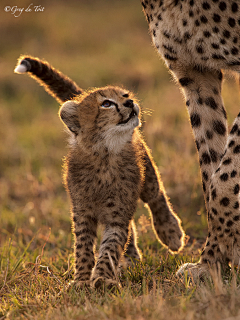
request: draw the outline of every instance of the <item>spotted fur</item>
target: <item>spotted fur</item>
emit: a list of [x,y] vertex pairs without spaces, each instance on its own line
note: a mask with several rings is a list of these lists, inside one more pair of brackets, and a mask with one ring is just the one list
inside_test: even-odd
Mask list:
[[236,119],[228,139],[227,117],[221,94],[222,74],[221,70],[225,69],[240,72],[240,1],[227,0],[143,0],[142,4],[148,23],[154,45],[179,83],[185,96],[186,102],[198,152],[202,177],[202,181],[208,215],[208,221],[209,235],[204,249],[198,264],[188,264],[179,269],[179,274],[188,269],[194,277],[207,272],[209,266],[215,266],[219,261],[223,268],[230,260],[238,261],[240,256],[238,252],[239,240],[238,231],[240,227],[239,216],[239,174],[240,160],[238,152],[239,148],[239,118]]
[[[148,205],[152,220],[153,229],[158,239],[172,251],[176,252],[182,248],[184,235],[180,220],[173,211],[168,201],[156,166],[149,151],[138,130],[140,124],[139,107],[132,93],[119,87],[106,87],[92,90],[85,92],[68,78],[45,62],[33,57],[20,57],[19,63],[15,70],[22,73],[27,72],[36,79],[57,99],[63,102],[68,99],[72,99],[64,103],[59,112],[60,117],[70,132],[70,151],[65,163],[65,180],[72,204],[73,231],[75,236],[75,282],[78,287],[86,283],[98,288],[104,281],[108,286],[116,282],[114,272],[117,268],[120,258],[123,252],[128,263],[134,260],[141,260],[141,255],[137,245],[136,232],[133,217],[139,197]],[[105,227],[97,261],[95,263],[94,248],[97,227],[100,222]],[[66,80],[66,93],[64,85]]]

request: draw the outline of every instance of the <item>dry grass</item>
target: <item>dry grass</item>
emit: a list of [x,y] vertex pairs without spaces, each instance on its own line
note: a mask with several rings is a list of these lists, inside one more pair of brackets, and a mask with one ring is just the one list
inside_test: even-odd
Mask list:
[[[0,68],[0,246],[0,319],[140,319],[239,319],[240,305],[239,278],[233,273],[224,274],[223,280],[217,279],[204,285],[192,284],[174,277],[175,271],[182,262],[197,260],[207,232],[207,226],[196,152],[186,111],[181,94],[151,45],[146,23],[138,0],[128,1],[93,0],[89,1],[40,1],[45,10],[41,13],[24,13],[17,19],[2,9],[11,3],[7,0],[3,0],[0,13]],[[175,210],[181,218],[189,240],[186,248],[178,256],[171,256],[155,239],[150,227],[148,213],[141,202],[138,207],[136,218],[140,247],[143,252],[143,263],[122,273],[121,279],[123,288],[120,293],[76,292],[65,293],[64,287],[72,277],[72,241],[68,199],[62,183],[62,158],[67,153],[66,140],[62,125],[57,116],[58,105],[31,78],[12,74],[18,55],[25,53],[44,58],[72,78],[84,88],[109,84],[122,84],[137,94],[144,112],[143,132],[146,140],[153,151],[153,156],[159,167],[165,187]],[[238,111],[239,99],[237,86],[231,77],[224,85],[224,97],[231,122]],[[28,0],[21,0],[21,7],[29,6]],[[11,4],[20,6],[19,1],[13,0]]]

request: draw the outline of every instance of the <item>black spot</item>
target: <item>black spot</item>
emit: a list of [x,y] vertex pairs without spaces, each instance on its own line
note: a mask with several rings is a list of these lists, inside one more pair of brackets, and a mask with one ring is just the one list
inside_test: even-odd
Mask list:
[[189,10],[189,17],[193,17],[194,15],[193,11],[191,10]]
[[206,38],[209,38],[211,35],[212,34],[208,31],[204,31],[203,33]]
[[234,178],[237,174],[237,173],[234,169],[231,173],[231,177]]
[[236,216],[232,219],[235,221],[239,221],[240,217],[239,215]]
[[230,211],[228,212],[224,212],[224,215],[227,217],[231,215],[233,213]]
[[169,39],[170,38],[170,34],[166,31],[164,31],[163,34],[165,37]]
[[235,195],[239,193],[239,184],[236,184],[234,188],[234,193]]
[[236,47],[234,47],[231,49],[231,53],[234,55],[237,55],[239,51]]
[[219,218],[220,223],[223,224],[225,220],[223,219],[225,218],[220,217],[222,218]]
[[208,18],[207,20],[206,16],[202,15],[200,18],[201,22],[203,23],[207,23],[208,22]]
[[[226,40],[224,39],[220,39],[220,43],[222,44],[226,44]],[[225,49],[224,53],[228,55],[230,53],[226,50]],[[228,53],[226,53],[226,52],[227,52]]]
[[220,2],[219,5],[220,10],[222,11],[226,10],[226,6],[227,7],[225,2]]
[[205,151],[202,155],[202,160],[204,164],[210,164],[211,163],[211,159],[208,153],[206,152]]
[[204,10],[209,10],[211,8],[208,2],[204,2],[203,1],[202,6]]
[[238,209],[239,207],[239,202],[238,201],[236,202],[235,203],[233,207],[234,209]]
[[228,146],[230,148],[235,145],[235,141],[232,140],[232,142],[231,140]]
[[184,87],[190,85],[188,84],[192,84],[194,82],[191,78],[185,77],[184,78],[180,78],[179,81],[180,85]]
[[229,198],[225,197],[220,200],[220,205],[225,206],[225,207],[229,205],[230,201]]
[[201,25],[200,24],[199,20],[195,20],[195,24],[197,27]]
[[205,53],[204,52],[203,47],[201,46],[196,46],[196,51],[201,54]]
[[216,189],[214,189],[211,194],[212,198],[212,200],[215,200],[217,196],[216,193]]
[[202,182],[203,191],[206,192],[206,186],[204,182]]
[[187,26],[187,20],[183,19],[182,22],[183,26]]
[[192,37],[189,32],[185,32],[184,35],[184,39],[185,41],[190,39]]
[[224,162],[223,160],[223,165],[229,165],[231,162],[232,161],[231,158],[226,159]]
[[212,212],[216,215],[218,215],[218,211],[214,208],[211,208]]
[[208,106],[215,110],[219,107],[218,106],[214,99],[215,98],[209,97],[207,98],[206,98],[205,102],[207,106]]
[[190,117],[190,119],[192,127],[199,127],[201,124],[201,120],[200,116],[196,113],[193,113]]
[[197,101],[198,104],[201,105],[203,104],[203,100],[200,96]]
[[238,129],[238,125],[236,124],[235,123],[230,132],[230,134],[234,134]]
[[229,220],[226,225],[228,226],[226,227],[231,227],[233,224],[234,223],[230,220]]
[[236,13],[238,10],[238,5],[235,1],[232,5],[232,9],[231,7],[233,13]]
[[238,38],[236,37],[233,38],[233,43],[237,44],[236,43],[238,42]]
[[213,27],[213,29],[212,29],[214,33],[218,33],[219,32],[219,28],[217,27]]
[[210,249],[208,252],[208,255],[213,256],[214,256],[214,254],[213,250]]
[[186,103],[187,106],[191,105],[190,104],[190,100],[187,100]]
[[107,207],[114,207],[116,205],[112,202],[111,202],[107,204]]
[[213,18],[214,22],[218,23],[222,20],[221,19],[220,15],[216,14],[213,14]]
[[229,31],[228,30],[224,30],[223,32],[223,36],[226,38],[230,38],[230,34],[231,35]]
[[225,135],[226,131],[226,127],[225,126],[222,122],[218,120],[214,120],[212,124],[213,124],[213,127],[214,131],[220,135]]
[[236,22],[234,18],[233,18],[229,18],[228,21],[229,26],[233,28],[234,26],[235,28]]
[[208,181],[208,175],[205,171],[201,174],[203,175],[203,179],[206,181]]
[[206,134],[207,139],[211,140],[213,137],[213,133],[208,130],[207,129]]
[[219,49],[219,45],[215,43],[213,43],[211,44],[213,49]]
[[217,156],[217,152],[215,150],[211,149],[209,150],[210,152],[211,161],[214,163],[216,163],[218,158]]
[[213,59],[218,60],[224,60],[225,59],[224,56],[215,54],[213,54],[212,57]]
[[198,141],[196,140],[195,139],[195,143],[198,151],[200,149],[200,145]]
[[223,181],[227,181],[228,179],[228,174],[226,173],[222,173],[224,174],[220,175],[220,179]]
[[170,54],[165,54],[164,57],[168,60],[172,61],[176,61],[177,59],[178,58],[168,55]]
[[236,153],[240,153],[240,145],[238,145],[233,149],[233,153],[238,154]]

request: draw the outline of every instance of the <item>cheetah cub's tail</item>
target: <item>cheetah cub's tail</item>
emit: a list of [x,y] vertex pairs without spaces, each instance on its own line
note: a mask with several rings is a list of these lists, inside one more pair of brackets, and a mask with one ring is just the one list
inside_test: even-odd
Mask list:
[[77,86],[78,85],[65,75],[51,66],[48,62],[39,59],[31,56],[19,56],[18,63],[14,71],[16,73],[22,74],[27,73],[33,78],[41,85],[44,87],[46,91],[56,99],[61,104],[66,101],[71,99],[78,95],[82,94],[83,90]]

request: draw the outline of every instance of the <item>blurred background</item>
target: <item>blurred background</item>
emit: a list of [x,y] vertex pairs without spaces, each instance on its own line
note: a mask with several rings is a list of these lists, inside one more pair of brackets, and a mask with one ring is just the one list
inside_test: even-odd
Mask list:
[[[80,0],[56,1],[2,0],[0,8],[0,247],[12,237],[14,246],[23,247],[35,236],[32,246],[36,248],[47,240],[51,247],[70,250],[72,245],[70,217],[70,204],[62,182],[62,159],[67,153],[67,136],[58,117],[58,103],[51,97],[32,79],[25,75],[18,75],[13,73],[18,57],[23,53],[45,59],[55,67],[70,77],[83,88],[96,87],[108,85],[121,85],[133,91],[137,96],[143,111],[143,135],[152,152],[161,173],[163,182],[174,209],[183,221],[183,226],[190,240],[204,241],[207,233],[207,224],[196,150],[184,101],[179,89],[152,45],[144,15],[139,0]],[[149,214],[140,201],[136,219],[140,245],[159,247],[151,230]],[[223,93],[230,124],[239,111],[239,99],[238,86],[233,77],[227,76],[224,84]],[[10,9],[14,7],[27,9],[32,2],[31,12],[16,11],[14,15]],[[42,11],[35,12],[33,7],[38,5]],[[52,231],[49,237],[49,227]]]

